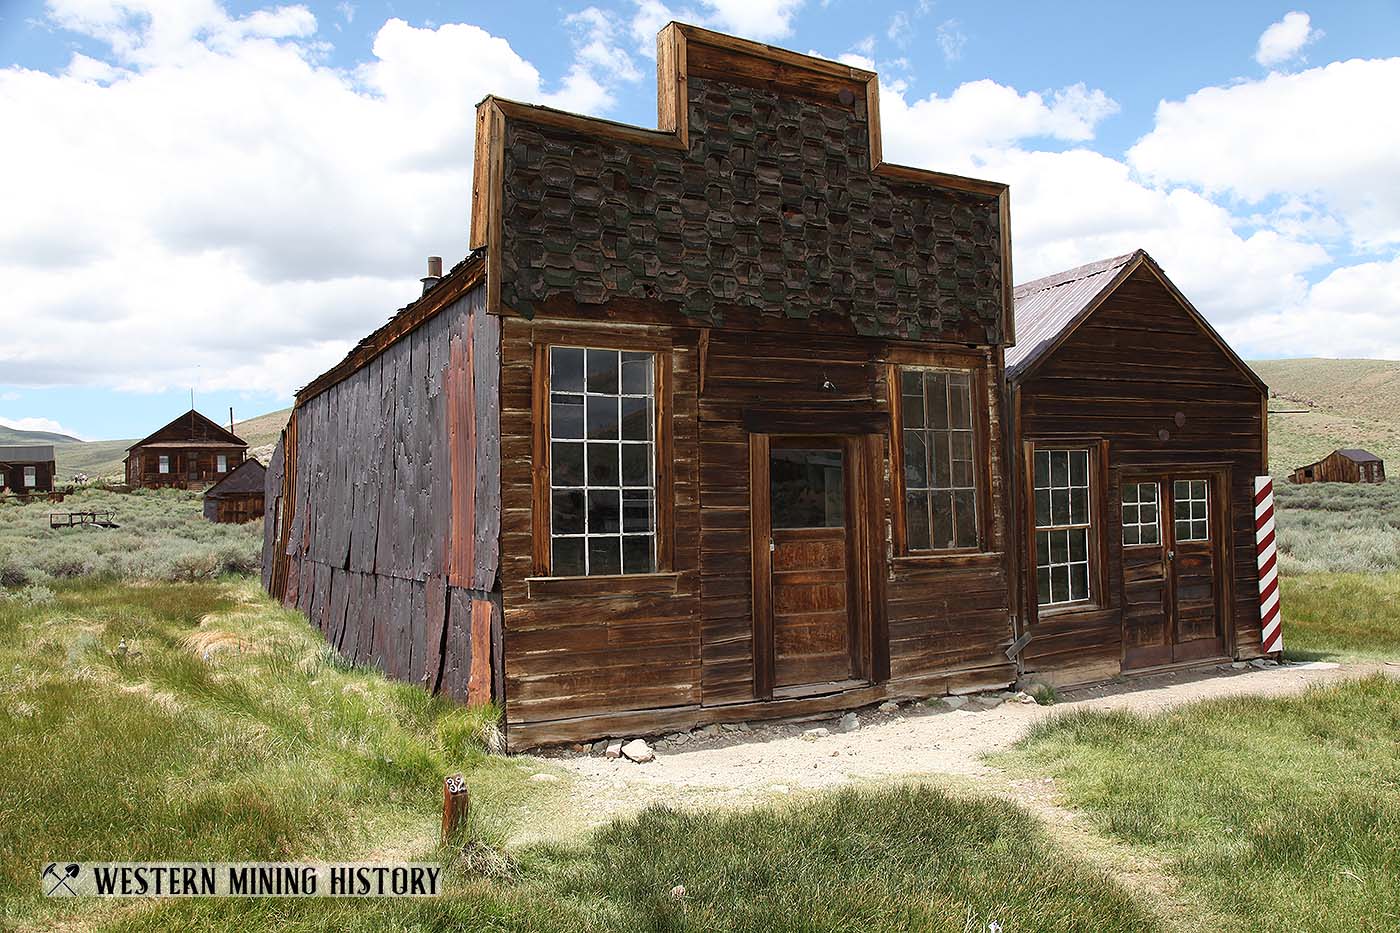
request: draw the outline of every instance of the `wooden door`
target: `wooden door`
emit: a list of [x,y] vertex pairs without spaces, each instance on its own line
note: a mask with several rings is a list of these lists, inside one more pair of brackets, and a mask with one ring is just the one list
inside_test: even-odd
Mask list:
[[844,438],[773,437],[753,448],[766,462],[755,472],[754,505],[755,641],[756,665],[768,675],[756,678],[763,691],[785,695],[839,688],[858,677],[862,666],[856,602],[854,524],[851,519],[852,461],[857,447]]
[[1225,652],[1222,611],[1221,504],[1215,477],[1201,474],[1172,473],[1149,476],[1126,476],[1121,485],[1124,606],[1123,627],[1125,668],[1142,668],[1220,656]]

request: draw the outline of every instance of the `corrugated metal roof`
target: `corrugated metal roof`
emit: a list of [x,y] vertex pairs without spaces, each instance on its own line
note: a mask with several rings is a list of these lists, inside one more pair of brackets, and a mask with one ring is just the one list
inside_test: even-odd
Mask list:
[[0,460],[20,462],[47,462],[55,459],[54,445],[9,445],[0,447]]
[[1368,462],[1382,462],[1381,458],[1370,452],[1363,449],[1339,449],[1335,452],[1355,462],[1361,463]]
[[1075,323],[1081,314],[1112,283],[1119,272],[1142,252],[1136,252],[1084,265],[1017,286],[1014,291],[1016,336],[1017,344],[1006,351],[1006,370],[1008,378],[1015,379],[1034,365],[1053,346],[1064,331]]

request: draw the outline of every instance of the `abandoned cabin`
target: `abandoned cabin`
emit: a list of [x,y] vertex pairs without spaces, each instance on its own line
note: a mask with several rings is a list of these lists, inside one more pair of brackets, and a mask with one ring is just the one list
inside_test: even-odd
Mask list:
[[220,480],[206,490],[203,495],[203,513],[205,518],[213,522],[242,524],[262,517],[264,513],[266,469],[258,459],[250,458],[241,463]]
[[1384,462],[1379,456],[1362,449],[1338,449],[1319,461],[1294,469],[1291,478],[1292,482],[1299,484],[1321,482],[1366,483],[1385,483]]
[[0,445],[0,493],[23,495],[53,492],[56,471],[54,445]]
[[248,444],[233,433],[232,426],[226,428],[192,409],[129,448],[124,462],[126,483],[134,488],[166,487],[203,488],[222,479],[244,461]]
[[1005,356],[1018,485],[1023,567],[1021,671],[1027,676],[1055,683],[1083,683],[1135,670],[1222,657],[1255,657],[1262,654],[1255,550],[1254,477],[1267,473],[1267,388],[1202,317],[1151,257],[1141,250],[1020,285],[1015,291],[1018,342]]
[[[1003,355],[1014,343],[1007,186],[883,161],[875,73],[673,23],[658,35],[658,131],[488,97],[478,107],[469,255],[328,371],[301,390],[267,475],[264,586],[308,616],[342,655],[468,702],[501,703],[509,748],[689,728],[699,724],[812,714],[1014,683],[1027,649],[1040,669],[1082,670],[1075,645],[1104,657],[1123,643],[1112,631],[1119,522],[1116,481],[1157,462],[1163,482],[1210,476],[1222,506],[1238,493],[1238,475],[1210,473],[1232,458],[1248,473],[1262,458],[1261,405],[1240,420],[1222,410],[1258,390],[1208,329],[1194,347],[1186,331],[1204,326],[1183,299],[1152,297],[1181,353],[1157,373],[1171,386],[1173,366],[1184,366],[1171,443],[1160,441],[1153,407],[1125,402],[1130,429],[1087,415],[1061,427],[1049,382],[1024,385],[1030,457],[1083,450],[1093,460],[1065,460],[1076,490],[1093,464],[1095,589],[1073,589],[1089,638],[1065,638],[1071,616],[1017,621],[1024,589],[1035,599],[1037,556],[1017,542],[1018,436],[1009,427]],[[1226,601],[1219,603],[1220,654],[1249,649]],[[1145,258],[1113,290],[1131,314]],[[1232,539],[1218,566],[1252,557]],[[1052,599],[1070,560],[1050,561]],[[1068,366],[1073,340],[1044,366]],[[1079,390],[1092,393],[1092,363]],[[1126,444],[1121,463],[1105,451]]]

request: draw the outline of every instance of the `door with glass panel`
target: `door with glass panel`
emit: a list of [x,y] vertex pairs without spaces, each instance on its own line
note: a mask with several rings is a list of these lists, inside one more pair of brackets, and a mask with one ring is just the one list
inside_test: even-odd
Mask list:
[[1124,615],[1124,668],[1140,668],[1223,655],[1225,650],[1221,611],[1219,502],[1216,478],[1210,475],[1167,474],[1147,476],[1126,476],[1121,484]]
[[755,569],[757,654],[759,665],[771,665],[771,690],[780,694],[806,688],[842,685],[858,675],[861,645],[855,626],[858,615],[851,570],[855,566],[852,544],[853,521],[849,521],[852,460],[857,451],[846,438],[768,436],[754,451],[765,450],[766,482],[753,490],[756,558]]

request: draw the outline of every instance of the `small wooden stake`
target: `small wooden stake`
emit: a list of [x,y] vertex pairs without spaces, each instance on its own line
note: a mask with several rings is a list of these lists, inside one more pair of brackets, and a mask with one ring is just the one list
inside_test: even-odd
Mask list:
[[469,811],[469,794],[464,777],[460,773],[445,777],[443,792],[442,841],[445,845],[458,836],[467,819]]

